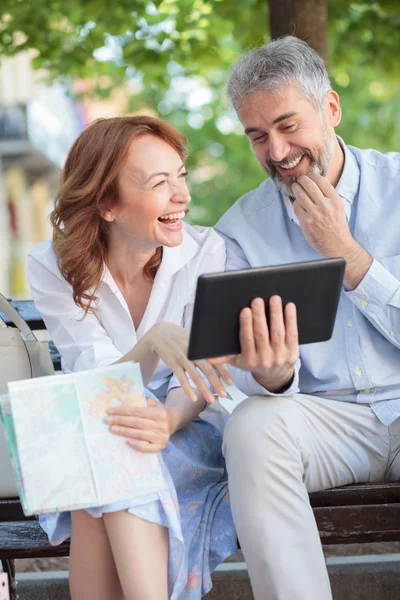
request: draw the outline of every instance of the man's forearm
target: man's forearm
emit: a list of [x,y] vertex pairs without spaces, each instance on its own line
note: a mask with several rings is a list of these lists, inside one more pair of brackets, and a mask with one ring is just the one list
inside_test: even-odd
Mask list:
[[354,238],[351,243],[336,251],[331,253],[334,256],[342,256],[346,261],[346,265],[343,283],[345,288],[349,291],[351,291],[358,287],[358,286],[368,271],[374,259],[370,255]]

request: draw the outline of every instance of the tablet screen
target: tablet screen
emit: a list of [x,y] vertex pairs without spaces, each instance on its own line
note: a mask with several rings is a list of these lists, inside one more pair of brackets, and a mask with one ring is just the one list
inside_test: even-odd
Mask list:
[[284,305],[290,302],[296,303],[300,344],[320,342],[331,338],[346,264],[344,258],[332,258],[298,263],[202,275],[198,279],[188,353],[188,358],[192,360],[236,354],[240,354],[239,329],[239,314],[243,308],[249,306],[254,298],[259,297],[264,298],[268,322],[268,300],[273,295],[280,295]]

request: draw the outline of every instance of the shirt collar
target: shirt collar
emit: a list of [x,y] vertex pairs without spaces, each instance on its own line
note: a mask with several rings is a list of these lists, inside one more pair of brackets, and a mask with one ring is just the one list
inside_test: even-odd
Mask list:
[[[199,247],[198,243],[191,234],[190,228],[183,222],[183,238],[182,242],[179,246],[171,247],[163,246],[163,254],[162,261],[156,276],[158,282],[166,280],[170,278],[190,261],[197,252]],[[103,283],[107,284],[112,292],[115,293],[119,290],[107,266],[105,264],[102,280]]]
[[[358,192],[360,176],[360,170],[356,158],[340,137],[337,136],[338,141],[344,152],[344,165],[342,173],[338,183],[336,189],[342,199],[343,199],[347,220],[350,221],[351,208],[354,198]],[[299,222],[293,208],[293,204],[287,196],[283,196],[284,202],[289,218],[299,226]]]

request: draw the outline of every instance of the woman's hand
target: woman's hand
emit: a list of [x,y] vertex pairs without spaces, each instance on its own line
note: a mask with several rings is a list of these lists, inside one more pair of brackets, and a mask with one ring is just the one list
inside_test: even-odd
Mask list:
[[147,407],[120,407],[107,410],[105,422],[111,426],[111,432],[116,435],[126,437],[128,445],[139,451],[149,453],[155,453],[163,450],[174,431],[174,420],[173,413],[166,407],[162,404],[151,399],[147,399]]
[[198,398],[196,392],[192,387],[187,377],[188,374],[196,387],[201,393],[206,401],[210,403],[214,402],[214,397],[195,367],[200,369],[209,381],[218,395],[224,397],[226,396],[226,391],[220,377],[228,385],[233,384],[228,368],[222,364],[212,366],[208,360],[190,361],[187,357],[189,334],[187,330],[175,324],[163,322],[155,325],[140,339],[131,351],[120,360],[133,360],[140,363],[145,384],[151,379],[161,358],[177,377],[181,386],[189,398],[196,402]]

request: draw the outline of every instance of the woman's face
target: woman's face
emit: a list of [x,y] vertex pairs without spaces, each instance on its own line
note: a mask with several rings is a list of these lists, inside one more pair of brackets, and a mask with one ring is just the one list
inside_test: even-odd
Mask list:
[[162,245],[171,247],[179,245],[182,241],[182,221],[191,198],[185,181],[186,173],[185,167],[179,155],[169,144],[149,133],[131,142],[127,158],[118,177],[119,201],[116,206],[107,210],[103,216],[110,224],[110,234],[118,239],[130,241],[139,249],[150,250]]

